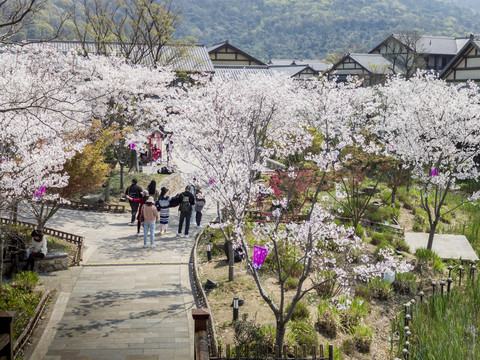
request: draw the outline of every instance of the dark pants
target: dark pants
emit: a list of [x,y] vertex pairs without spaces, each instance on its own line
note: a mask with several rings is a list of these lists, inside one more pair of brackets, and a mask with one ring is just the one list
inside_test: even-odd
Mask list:
[[196,222],[197,226],[200,226],[201,221],[202,217],[202,212],[198,211],[196,211]]
[[41,259],[45,258],[45,254],[37,252],[34,252],[32,251],[29,256],[27,260],[27,264],[25,268],[26,270],[31,269],[29,270],[33,271],[36,258],[37,259]]
[[180,217],[179,222],[178,233],[182,233],[183,222],[185,221],[186,222],[185,227],[185,235],[188,235],[189,231],[190,223],[192,213],[191,211],[189,212],[180,212]]
[[136,218],[136,214],[138,210],[139,206],[139,203],[130,202],[131,212],[131,223],[134,223]]

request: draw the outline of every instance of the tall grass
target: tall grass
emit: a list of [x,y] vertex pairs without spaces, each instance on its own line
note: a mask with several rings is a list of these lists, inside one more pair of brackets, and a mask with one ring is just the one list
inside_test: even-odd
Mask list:
[[458,234],[465,235],[475,251],[480,257],[480,205],[472,204],[467,204],[462,207],[463,212],[466,214],[467,218],[466,220],[462,222],[455,225],[451,225],[447,228],[447,232],[452,233]]
[[436,295],[428,299],[427,303],[417,305],[413,312],[412,320],[410,324],[411,335],[407,340],[404,328],[404,314],[398,315],[392,326],[392,332],[398,332],[400,340],[396,355],[401,358],[404,345],[406,340],[410,342],[410,360],[429,360],[433,359],[466,360],[480,359],[480,283],[478,275],[474,282],[469,280],[465,287],[461,289],[454,288],[448,295]]

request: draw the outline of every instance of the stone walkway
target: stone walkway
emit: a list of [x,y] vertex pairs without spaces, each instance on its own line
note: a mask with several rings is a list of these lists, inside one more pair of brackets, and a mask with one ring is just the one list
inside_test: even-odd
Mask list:
[[[188,265],[190,253],[194,242],[194,233],[199,231],[191,225],[190,238],[177,238],[178,217],[176,209],[171,209],[170,232],[166,235],[156,236],[157,249],[143,248],[143,238],[136,235],[136,227],[127,226],[129,214],[111,214],[62,210],[47,224],[51,227],[84,236],[86,245],[82,266],[42,275],[44,287],[57,289],[50,319],[40,329],[40,340],[32,350],[30,359],[63,360],[113,359],[118,360],[151,359],[193,359],[193,323],[190,312],[195,306],[191,290]],[[204,224],[214,217],[214,212],[207,209],[204,215]]]

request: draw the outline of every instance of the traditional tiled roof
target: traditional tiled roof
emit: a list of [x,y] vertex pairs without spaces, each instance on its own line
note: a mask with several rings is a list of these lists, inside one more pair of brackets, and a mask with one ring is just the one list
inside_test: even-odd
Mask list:
[[272,70],[267,66],[215,66],[215,70],[214,79],[217,78],[224,80],[243,80],[247,79],[251,76],[259,75],[268,76],[273,76]]
[[[434,36],[422,35],[419,36],[414,49],[411,49],[421,53],[427,54],[448,55],[456,55],[459,51],[468,41],[468,37],[458,37],[438,36]],[[369,53],[375,52],[380,46],[386,42],[391,38],[393,38],[404,44],[404,40],[401,34],[392,34],[373,49]]]
[[[479,54],[480,52],[480,39],[475,39],[473,34],[456,55],[445,67],[439,74],[439,78],[444,79],[447,77],[450,72],[452,72],[459,61],[465,54],[469,49],[471,47],[473,47]],[[480,73],[479,76],[480,78]]]
[[[206,48],[204,45],[166,45],[161,48],[160,60],[160,64],[172,66],[176,71],[213,72],[214,69]],[[82,42],[76,41],[51,41],[39,43],[48,46],[52,46],[63,52],[72,51],[83,51]],[[105,46],[107,52],[114,53],[122,53],[122,49],[119,43],[107,43]],[[96,49],[94,42],[87,42],[83,44],[88,53],[94,54]],[[151,57],[146,57],[140,62],[145,65],[152,65],[153,62]]]
[[333,64],[324,63],[318,60],[296,59],[272,59],[268,64],[268,65],[279,66],[300,65],[309,66],[316,71],[321,72],[328,70],[332,65]]
[[359,64],[370,72],[374,74],[392,74],[393,63],[387,58],[380,54],[351,53],[347,55]]
[[289,75],[291,77],[293,77],[297,75],[306,70],[311,70],[312,75],[317,75],[319,71],[317,71],[308,65],[287,65],[283,66],[277,65],[270,65],[269,67],[271,70]]
[[[209,54],[214,53],[223,48],[224,47],[230,48],[232,50],[241,54],[246,58],[258,64],[258,66],[266,65],[266,64],[243,51],[229,43],[228,40],[215,44],[207,49],[207,50]],[[252,65],[255,66],[257,65]]]

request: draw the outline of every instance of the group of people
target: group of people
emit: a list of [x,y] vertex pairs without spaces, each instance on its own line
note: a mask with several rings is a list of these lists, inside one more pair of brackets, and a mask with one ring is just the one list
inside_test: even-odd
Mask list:
[[[160,234],[166,234],[168,226],[170,214],[170,208],[178,207],[179,213],[179,223],[177,236],[188,238],[189,234],[190,225],[193,209],[196,213],[195,219],[197,228],[201,228],[202,212],[206,202],[201,190],[189,185],[185,187],[185,191],[173,197],[168,196],[169,189],[162,187],[158,199],[155,200],[156,188],[156,183],[153,179],[146,190],[142,190],[136,179],[133,179],[131,185],[126,189],[125,196],[130,201],[131,211],[131,218],[130,225],[134,226],[137,219],[137,235],[141,235],[140,231],[142,226],[144,230],[144,248],[148,247],[148,238],[150,238],[150,244],[151,248],[155,248],[155,234],[156,222],[159,221],[160,225]],[[186,229],[182,232],[184,222]]]

